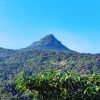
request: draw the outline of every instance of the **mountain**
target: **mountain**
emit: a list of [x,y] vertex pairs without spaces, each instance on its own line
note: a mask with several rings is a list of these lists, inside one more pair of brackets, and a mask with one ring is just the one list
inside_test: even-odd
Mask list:
[[33,43],[28,47],[26,48],[31,49],[39,49],[42,50],[40,49],[45,50],[49,50],[62,51],[73,51],[69,49],[65,46],[59,41],[53,36],[55,35],[50,34],[44,37],[45,38],[39,39],[41,40]]
[[[17,91],[16,90],[15,85],[16,87],[15,81],[16,77],[20,74],[24,73],[24,75],[32,75],[30,74],[35,73],[33,74],[41,72],[48,70],[56,70],[58,69],[65,72],[66,71],[70,71],[74,73],[78,73],[80,75],[84,75],[82,74],[88,75],[92,73],[100,74],[100,54],[92,54],[80,53],[74,52],[66,47],[51,34],[43,38],[39,41],[33,43],[29,46],[25,48],[17,50],[13,50],[2,48],[0,48],[0,97],[8,97],[8,98],[18,97],[18,93],[19,95],[21,94]],[[10,100],[12,99],[7,99]],[[65,52],[66,51],[68,52]]]

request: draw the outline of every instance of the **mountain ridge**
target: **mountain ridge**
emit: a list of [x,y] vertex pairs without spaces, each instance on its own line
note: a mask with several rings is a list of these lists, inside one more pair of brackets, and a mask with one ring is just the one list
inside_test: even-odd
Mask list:
[[61,41],[59,41],[53,34],[49,34],[47,35],[39,40],[39,41],[34,42],[30,45],[24,48],[16,49],[12,49],[0,47],[0,50],[6,50],[7,52],[7,50],[11,51],[15,51],[26,50],[44,50],[55,51],[59,51],[72,52],[77,52],[70,49],[64,45],[63,45]]

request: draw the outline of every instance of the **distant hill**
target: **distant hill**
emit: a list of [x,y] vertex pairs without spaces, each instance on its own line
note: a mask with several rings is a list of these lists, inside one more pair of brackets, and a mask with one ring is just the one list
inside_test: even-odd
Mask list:
[[69,49],[65,46],[59,41],[53,36],[55,35],[50,34],[44,37],[45,38],[39,39],[41,40],[33,43],[28,47],[26,48],[29,49],[39,49],[42,50],[40,49],[45,50],[49,50],[62,51],[73,51]]

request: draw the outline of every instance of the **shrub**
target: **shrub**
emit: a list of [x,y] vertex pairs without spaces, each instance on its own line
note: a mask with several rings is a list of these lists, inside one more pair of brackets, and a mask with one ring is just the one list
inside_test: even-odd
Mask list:
[[21,91],[25,91],[26,94],[30,94],[29,93],[33,95],[33,99],[34,98],[37,100],[99,100],[100,96],[100,75],[96,75],[94,74],[86,76],[85,75],[83,76],[73,75],[72,73],[68,72],[61,72],[60,70],[54,71],[55,72],[48,70],[50,71],[47,71],[40,73],[36,75],[30,76],[23,76],[23,75],[19,77],[18,78],[16,81],[17,85],[16,86],[17,89]]

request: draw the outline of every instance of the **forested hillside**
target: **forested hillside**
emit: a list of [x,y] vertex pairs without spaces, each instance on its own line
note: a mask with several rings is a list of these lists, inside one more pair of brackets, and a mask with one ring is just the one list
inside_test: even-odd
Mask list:
[[[24,94],[20,94],[18,90],[16,90],[16,85],[15,81],[18,76],[21,75],[30,76],[34,73],[35,74],[39,74],[37,73],[43,72],[47,70],[55,71],[57,70],[61,70],[63,73],[68,71],[69,72],[79,75],[85,75],[96,74],[100,75],[100,54],[94,54],[78,53],[67,48],[68,47],[62,46],[64,49],[65,50],[60,49],[61,43],[54,39],[54,36],[52,40],[52,36],[50,35],[49,37],[47,36],[45,41],[45,38],[42,39],[42,42],[40,41],[35,43],[34,46],[39,45],[36,48],[32,45],[26,48],[17,50],[12,50],[8,49],[0,48],[0,96],[1,98],[8,97],[6,98],[13,97],[18,97],[18,95],[22,95]],[[55,44],[54,46],[53,44],[53,50],[52,47],[52,42],[53,42],[56,41]],[[46,45],[44,42],[44,41],[48,43]],[[42,49],[42,43],[44,45]],[[39,47],[41,44],[41,48]],[[58,46],[56,49],[56,45]],[[60,44],[60,46],[59,47],[59,42]],[[59,50],[57,49],[58,47],[59,49]]]

